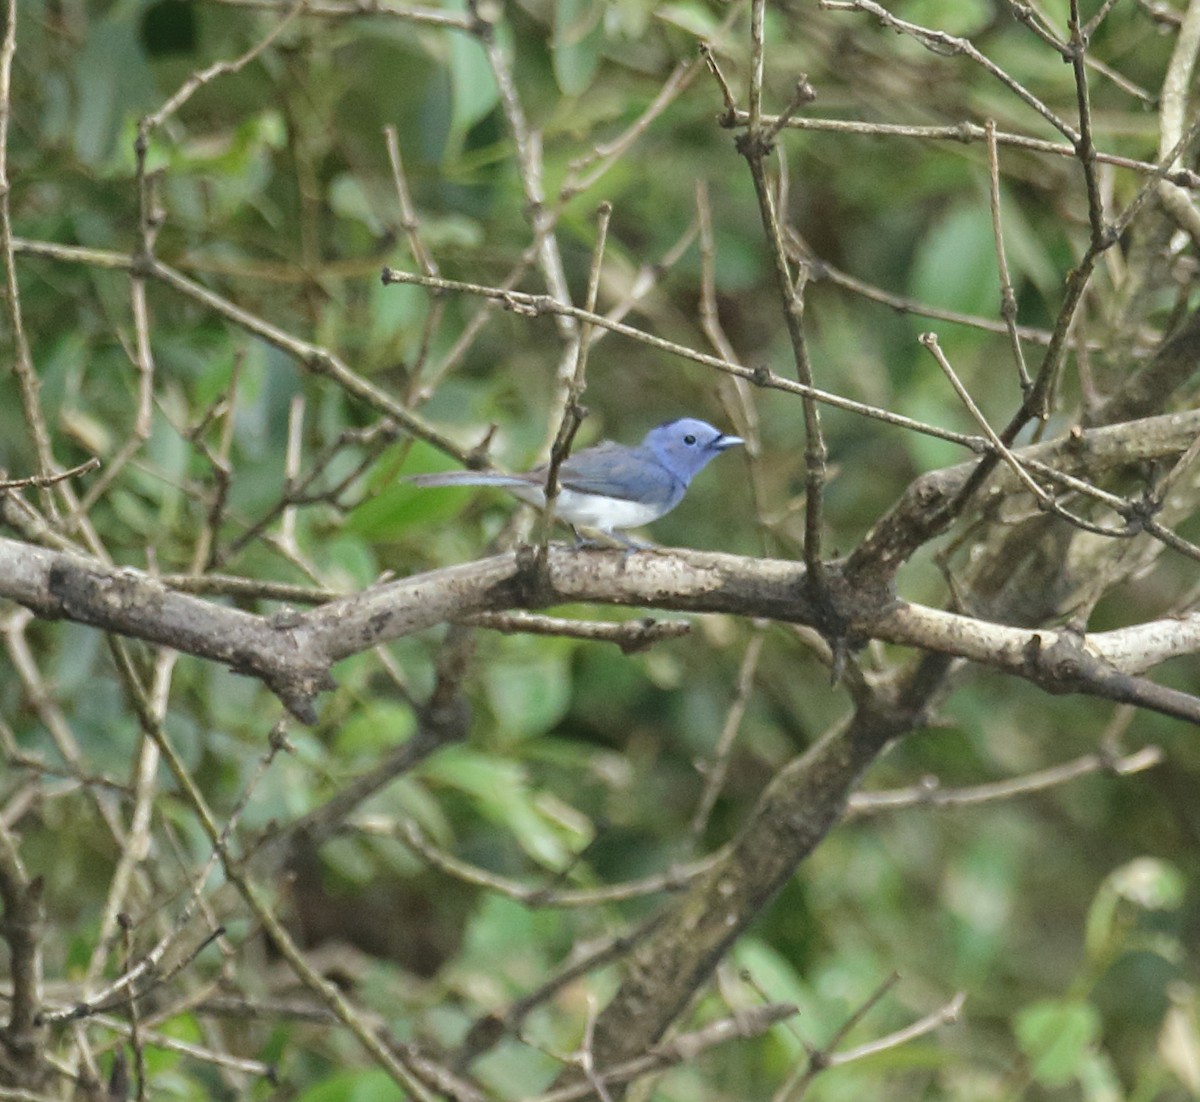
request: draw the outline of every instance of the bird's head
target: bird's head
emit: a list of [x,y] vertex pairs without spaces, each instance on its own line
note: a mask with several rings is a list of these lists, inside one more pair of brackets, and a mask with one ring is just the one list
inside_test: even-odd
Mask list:
[[661,424],[650,431],[643,440],[643,446],[652,452],[657,460],[673,474],[685,482],[690,481],[712,458],[729,448],[743,443],[742,438],[724,434],[706,422],[690,417]]

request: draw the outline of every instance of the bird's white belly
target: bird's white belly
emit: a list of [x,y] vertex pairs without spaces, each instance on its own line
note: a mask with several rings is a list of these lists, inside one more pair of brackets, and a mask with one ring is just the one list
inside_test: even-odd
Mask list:
[[661,508],[642,503],[563,489],[559,494],[556,503],[556,515],[573,525],[594,528],[605,532],[640,527],[658,518],[662,512]]
[[[666,510],[659,506],[565,489],[561,489],[555,502],[555,515],[571,525],[597,529],[604,532],[641,527],[659,518]],[[539,507],[545,503],[541,486],[523,485],[506,487],[518,497]]]

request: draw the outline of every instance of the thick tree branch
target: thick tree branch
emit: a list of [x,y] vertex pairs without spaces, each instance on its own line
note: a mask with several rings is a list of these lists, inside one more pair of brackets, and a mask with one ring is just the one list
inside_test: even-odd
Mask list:
[[8,1024],[0,1030],[0,1082],[10,1086],[38,1087],[41,1079],[44,1036],[36,1023],[42,997],[42,905],[43,881],[41,877],[29,878],[19,852],[17,841],[0,823],[0,900],[3,904],[3,938],[8,947],[12,992]]
[[[1189,410],[1085,431],[1079,428],[1054,441],[1015,450],[1011,453],[1026,465],[1036,463],[1067,476],[1084,476],[1096,480],[1108,473],[1145,462],[1178,456],[1200,435],[1200,410]],[[887,580],[921,546],[944,531],[947,510],[973,474],[978,464],[970,462],[920,475],[875,526],[847,561],[846,575],[851,585]],[[985,499],[1009,495],[1020,489],[1016,476],[1006,467],[994,472],[984,494]]]
[[1159,660],[1200,650],[1200,612],[1101,634],[1017,628],[891,599],[883,590],[835,586],[836,624],[829,623],[827,605],[810,599],[805,569],[794,562],[668,549],[630,555],[617,551],[549,547],[543,571],[527,549],[385,583],[300,614],[289,609],[271,616],[257,615],[175,591],[142,571],[109,567],[84,557],[0,538],[0,593],[46,619],[66,618],[226,664],[237,672],[260,678],[300,720],[315,722],[315,697],[333,686],[332,664],[375,646],[440,624],[484,612],[586,602],[698,612],[718,612],[795,623],[841,633],[858,644],[873,638],[974,661],[1020,676],[1056,693],[1081,693],[1138,705],[1192,722],[1200,722],[1200,699],[1160,687],[1131,674],[1146,667],[1144,646],[1153,639],[1152,655]]
[[621,986],[595,1023],[595,1055],[602,1066],[621,1062],[644,1050],[647,1041],[655,1043],[711,975],[728,948],[764,910],[800,864],[843,816],[848,797],[864,772],[888,742],[923,722],[925,709],[943,679],[947,662],[937,658],[917,663],[894,690],[882,686],[864,699],[844,728],[835,729],[779,771],[767,787],[737,838],[721,852],[715,864],[666,907],[648,938],[633,951]]

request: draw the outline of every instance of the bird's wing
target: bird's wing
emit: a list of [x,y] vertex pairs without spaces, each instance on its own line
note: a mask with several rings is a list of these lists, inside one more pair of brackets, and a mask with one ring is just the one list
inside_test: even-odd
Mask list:
[[[568,457],[559,470],[559,485],[576,492],[606,496],[626,500],[644,501],[648,498],[667,498],[672,496],[677,480],[659,463],[642,449],[604,442]],[[545,479],[545,468],[535,472]]]
[[[639,502],[669,500],[681,492],[682,486],[678,479],[651,455],[641,448],[625,446],[606,441],[568,457],[559,469],[559,486],[576,492]],[[544,465],[523,474],[463,471],[413,475],[406,480],[413,484],[425,487],[468,485],[491,485],[505,487],[521,496],[520,490],[543,487],[549,469]]]

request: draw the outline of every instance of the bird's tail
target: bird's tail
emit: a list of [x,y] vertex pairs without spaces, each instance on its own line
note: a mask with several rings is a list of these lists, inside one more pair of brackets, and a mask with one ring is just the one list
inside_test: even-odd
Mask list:
[[416,486],[427,487],[459,486],[470,485],[489,485],[507,487],[528,485],[528,481],[517,476],[492,472],[456,471],[413,475],[404,480]]

